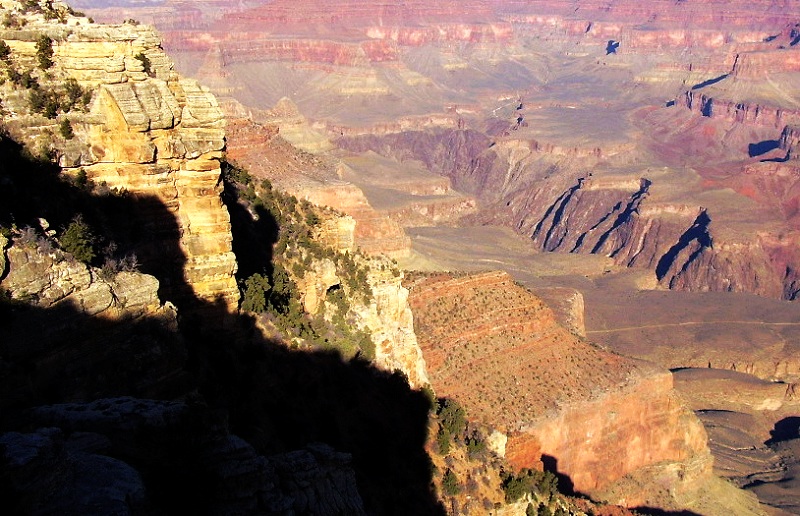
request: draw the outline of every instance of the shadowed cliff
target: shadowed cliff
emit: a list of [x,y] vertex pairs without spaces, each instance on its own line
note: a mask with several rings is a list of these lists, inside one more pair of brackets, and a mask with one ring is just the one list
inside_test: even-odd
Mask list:
[[[58,170],[25,157],[16,143],[4,138],[0,224],[33,225],[42,216],[58,229],[80,214],[121,252],[143,249],[141,270],[157,277],[178,308],[178,318],[141,316],[99,320],[65,301],[46,308],[5,300],[0,306],[0,384],[5,394],[0,409],[0,430],[27,433],[46,426],[61,428],[57,442],[73,443],[83,435],[104,435],[103,456],[124,462],[139,472],[147,494],[142,498],[125,496],[122,501],[135,513],[220,513],[231,498],[249,508],[243,512],[270,512],[279,493],[287,500],[285,477],[299,474],[284,458],[314,443],[327,443],[337,451],[351,454],[358,492],[368,514],[443,514],[432,490],[431,468],[425,449],[429,403],[424,394],[410,389],[403,375],[384,372],[359,359],[346,362],[336,353],[298,352],[262,337],[249,317],[228,313],[222,303],[209,303],[193,297],[180,272],[184,259],[178,241],[178,223],[156,198],[110,195],[100,197],[58,175]],[[69,508],[68,500],[33,489],[53,468],[52,461],[19,474],[19,464],[4,454],[12,445],[0,443],[0,474],[3,505],[14,513],[30,513],[46,508],[75,513],[80,507]],[[153,426],[145,413],[167,405],[141,400],[141,415],[134,408],[120,416],[121,427],[58,414],[60,409],[35,409],[43,404],[74,403],[67,413],[91,412],[87,402],[117,396],[145,397],[154,400],[180,400],[176,418]],[[219,451],[208,443],[219,443],[221,434],[229,443],[238,436],[271,466],[253,459],[260,476],[236,478],[236,493],[229,492],[229,477],[219,478]],[[175,237],[157,253],[145,250],[153,231]],[[255,478],[265,478],[264,467],[278,479],[274,484],[247,486]],[[256,224],[242,233],[270,240]],[[278,228],[262,214],[261,225],[269,232]],[[69,461],[79,456],[64,444]],[[215,321],[231,321],[222,329]],[[129,425],[142,427],[130,435]]]

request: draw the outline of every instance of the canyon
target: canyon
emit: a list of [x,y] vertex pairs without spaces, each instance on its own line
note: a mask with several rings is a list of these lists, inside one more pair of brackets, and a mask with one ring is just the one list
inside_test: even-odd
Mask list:
[[[672,289],[738,291],[787,299],[797,296],[796,168],[790,135],[798,122],[796,13],[789,4],[737,2],[718,15],[716,4],[659,3],[646,7],[623,3],[608,9],[599,3],[547,2],[530,5],[507,2],[473,2],[454,11],[444,2],[384,5],[375,13],[362,1],[322,9],[312,2],[291,7],[281,1],[237,7],[218,2],[192,8],[196,16],[182,26],[178,15],[162,26],[166,45],[182,70],[213,85],[215,92],[243,103],[257,122],[277,119],[266,114],[286,97],[314,121],[301,130],[284,116],[281,129],[307,150],[324,142],[358,154],[372,151],[408,170],[407,161],[421,161],[427,170],[450,177],[454,189],[475,197],[482,207],[473,222],[509,225],[546,251],[613,255],[618,264],[652,269],[661,284]],[[135,12],[155,25],[165,12],[184,13],[190,8],[185,2],[167,2]],[[397,228],[367,212],[360,215],[381,235],[388,235],[403,247]],[[393,212],[402,226],[440,222],[414,219],[421,210],[413,207]],[[341,191],[342,203],[357,211],[368,202]],[[449,207],[448,219],[467,214],[472,204]],[[363,188],[369,180],[350,176],[346,180]],[[118,17],[110,7],[96,11],[98,16]],[[610,40],[619,46],[614,52],[605,52]],[[757,220],[761,229],[755,232],[748,222]],[[569,214],[588,211],[580,220]]]
[[[618,352],[670,368],[707,367],[737,370],[790,385],[797,380],[795,324],[798,269],[796,126],[798,108],[796,27],[800,12],[789,2],[653,2],[554,2],[475,2],[455,10],[447,2],[388,4],[372,12],[360,1],[321,7],[314,3],[218,4],[219,14],[198,6],[190,23],[173,16],[161,29],[180,70],[208,81],[230,117],[251,128],[246,138],[230,137],[229,153],[298,196],[348,213],[356,222],[356,244],[366,251],[390,253],[405,268],[444,270],[505,268],[557,307],[571,291],[582,295],[587,313],[570,319],[585,320],[586,337]],[[273,170],[252,143],[285,140],[307,151],[293,175]],[[165,2],[156,9],[140,8],[136,14],[159,25],[157,13],[186,11],[187,3]],[[509,228],[528,240],[489,231],[493,225]],[[107,7],[98,16],[120,17]],[[411,192],[405,184],[430,185]]]
[[[132,389],[133,376],[72,386],[56,396],[58,360],[38,352],[59,346],[51,335],[13,360],[42,362],[40,382],[15,397],[19,405],[101,398],[84,425],[75,415],[87,405],[39,407],[32,423],[61,429],[3,436],[6,451],[35,446],[47,453],[28,472],[50,463],[68,469],[122,458],[141,470],[143,485],[120,464],[112,466],[130,480],[121,499],[144,505],[141,492],[157,484],[150,457],[138,455],[110,407],[159,414],[133,434],[165,433],[167,445],[185,439],[185,421],[202,421],[188,454],[211,458],[196,478],[220,486],[221,512],[261,509],[315,511],[436,513],[429,485],[444,486],[443,470],[432,481],[420,453],[425,442],[421,393],[399,394],[397,379],[459,401],[472,419],[493,429],[498,453],[516,471],[541,468],[561,475],[561,488],[644,511],[692,511],[704,514],[795,512],[797,343],[800,243],[797,179],[800,114],[800,11],[790,2],[648,2],[503,1],[370,3],[366,2],[205,1],[115,2],[76,0],[73,5],[100,21],[126,22],[109,28],[72,16],[64,23],[34,14],[29,23],[51,35],[57,68],[49,76],[33,74],[48,87],[72,77],[93,95],[85,110],[68,113],[75,138],[58,138],[58,122],[32,113],[10,84],[1,85],[11,138],[48,145],[64,176],[142,200],[141,237],[130,229],[120,244],[138,257],[144,274],[121,272],[117,284],[101,280],[96,270],[50,257],[4,242],[2,287],[19,301],[65,310],[65,326],[73,308],[110,320],[160,320],[137,342],[146,343],[137,372],[162,353],[170,357]],[[230,203],[220,178],[223,157],[249,171],[260,195],[262,180],[323,210],[314,239],[365,268],[371,299],[349,302],[348,322],[374,341],[376,372],[334,357],[297,354],[209,331],[211,321],[277,340],[269,315],[247,323],[238,310],[243,283],[254,271],[237,252],[236,227],[243,220],[270,222],[252,205]],[[328,313],[338,292],[353,295],[336,258],[310,259],[301,253],[302,276],[288,266],[306,314]],[[16,66],[33,66],[38,55],[31,29],[6,27],[1,32]],[[388,476],[369,457],[393,443],[404,467]],[[110,364],[83,362],[102,340],[119,340],[113,330],[71,357],[76,373]],[[173,399],[186,386],[184,352],[206,400]],[[469,514],[489,510],[463,494],[445,499]],[[375,418],[350,422],[354,400],[376,406]],[[388,484],[408,487],[409,499],[378,495]],[[278,401],[264,393],[277,384],[294,394]],[[9,390],[29,378],[23,366],[8,382]],[[464,473],[451,454],[436,465]],[[497,514],[524,514],[524,503],[499,509]],[[155,33],[130,16],[160,29],[167,58]],[[26,318],[10,334],[24,342]],[[216,419],[219,406],[230,411],[230,424]],[[267,424],[278,413],[294,425]],[[346,454],[309,443],[325,440]],[[233,462],[247,474],[227,477]],[[316,387],[330,395],[305,400]],[[302,492],[310,477],[318,495]],[[185,458],[164,454],[177,469]],[[308,364],[319,366],[303,384]],[[135,401],[120,394],[165,401]]]

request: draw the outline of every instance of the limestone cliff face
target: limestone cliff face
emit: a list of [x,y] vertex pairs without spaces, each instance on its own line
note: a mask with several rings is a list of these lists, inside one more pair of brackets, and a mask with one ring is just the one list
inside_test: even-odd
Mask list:
[[[59,117],[70,120],[76,136],[70,139],[55,139],[52,143],[60,164],[69,175],[84,169],[89,180],[133,194],[158,199],[175,220],[152,220],[150,244],[137,251],[141,260],[172,260],[172,285],[164,285],[166,293],[178,301],[170,292],[178,289],[174,284],[185,283],[198,298],[208,301],[220,300],[230,309],[236,309],[239,295],[233,275],[236,269],[235,257],[232,252],[229,216],[220,199],[220,159],[225,146],[224,119],[215,98],[196,82],[179,77],[161,48],[159,39],[153,28],[132,24],[102,26],[91,24],[84,18],[67,16],[64,24],[34,17],[21,29],[5,29],[1,35],[11,48],[13,61],[20,66],[35,59],[37,34],[47,34],[53,41],[52,83],[41,77],[43,86],[73,79],[93,97],[85,112],[74,110]],[[11,104],[20,113],[10,130],[23,141],[41,140],[42,128],[57,132],[56,122],[34,114],[26,115],[20,104]],[[179,234],[177,249],[167,244]]]
[[372,207],[361,189],[351,183],[333,180],[320,184],[307,183],[299,187],[294,191],[298,197],[304,198],[315,204],[322,206],[330,206],[347,214],[357,221],[354,232],[354,240],[357,246],[365,252],[371,254],[382,254],[395,258],[407,257],[410,252],[410,239],[396,221],[377,211]]
[[[361,286],[372,294],[365,299],[347,287],[350,309],[349,316],[357,327],[368,332],[375,345],[375,365],[388,371],[401,370],[408,378],[410,385],[420,387],[429,383],[425,361],[414,331],[413,316],[408,301],[408,290],[402,286],[402,275],[388,259],[379,257],[373,258],[357,257],[359,264],[367,268],[366,285]],[[332,259],[316,260],[304,270],[302,278],[296,280],[300,291],[305,311],[313,315],[325,309],[326,293],[333,288],[347,288]]]
[[[703,426],[673,389],[672,374],[651,365],[612,354],[588,344],[557,324],[553,313],[536,296],[517,286],[506,273],[495,272],[457,277],[445,275],[413,277],[409,280],[415,324],[436,394],[457,398],[473,418],[492,422],[508,435],[504,456],[517,468],[541,465],[569,476],[576,490],[632,507],[653,499],[657,484],[667,477],[668,490],[682,490],[711,481],[711,459]],[[606,495],[616,484],[633,475],[641,481],[636,488],[629,486],[614,498]],[[653,505],[673,509],[689,502],[669,496]]]
[[408,375],[410,386],[421,387],[429,383],[425,361],[414,331],[413,316],[408,302],[409,292],[401,283],[403,274],[394,274],[389,266],[382,270],[378,268],[372,268],[369,277],[369,283],[374,296],[369,304],[360,306],[355,309],[367,327],[372,330],[373,339],[376,344],[376,365],[390,371],[398,369]]
[[[544,418],[526,429],[525,437],[533,436],[540,447],[541,454],[556,458],[559,471],[569,472],[576,489],[583,492],[596,492],[625,475],[644,466],[664,461],[676,463],[676,467],[690,469],[689,462],[702,456],[704,466],[696,476],[709,475],[712,461],[707,446],[707,435],[702,425],[675,392],[671,374],[665,371],[642,379],[617,392],[608,392],[593,402],[564,406],[551,418]],[[509,446],[513,451],[516,439],[512,436]],[[512,462],[518,456],[511,455]]]

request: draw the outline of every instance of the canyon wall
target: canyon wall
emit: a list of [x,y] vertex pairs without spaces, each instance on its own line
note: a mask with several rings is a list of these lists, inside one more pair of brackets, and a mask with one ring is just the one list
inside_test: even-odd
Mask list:
[[[662,286],[678,289],[747,291],[788,300],[796,297],[798,274],[790,243],[795,239],[796,196],[787,195],[782,207],[769,205],[747,217],[770,218],[767,231],[755,233],[733,215],[703,201],[730,187],[740,194],[766,196],[754,180],[740,187],[714,178],[679,202],[654,199],[651,187],[628,185],[657,180],[638,168],[693,165],[700,175],[718,176],[719,168],[742,170],[759,156],[747,156],[779,140],[782,160],[791,146],[780,133],[799,122],[794,79],[800,68],[797,40],[800,13],[792,3],[774,1],[721,3],[717,2],[581,3],[555,0],[539,3],[474,1],[454,7],[446,1],[380,4],[379,8],[361,1],[340,2],[323,10],[318,2],[274,2],[258,6],[220,4],[218,17],[203,6],[203,26],[188,20],[185,28],[168,30],[168,44],[187,55],[214,54],[222,71],[240,61],[268,64],[270,73],[287,74],[285,82],[297,86],[282,93],[302,100],[307,115],[320,119],[314,129],[338,136],[335,143],[353,152],[373,151],[398,161],[419,160],[433,171],[450,177],[453,188],[478,196],[482,213],[468,220],[506,224],[531,237],[539,248],[547,251],[606,254],[619,264],[650,269]],[[714,125],[694,128],[653,152],[642,152],[647,136],[660,140],[662,128],[649,119],[611,143],[605,139],[570,142],[573,131],[546,134],[552,121],[536,112],[554,108],[551,118],[586,102],[607,108],[606,114],[589,110],[586,117],[635,120],[642,105],[652,111],[656,102]],[[357,225],[357,246],[402,257],[409,245],[398,225],[376,214],[350,185],[340,185],[330,173],[321,189],[311,182],[287,181],[296,195],[339,208],[363,222]],[[411,205],[390,214],[402,224],[450,223],[471,208],[459,205]],[[621,177],[617,186],[582,187],[575,176],[586,179],[594,169]],[[520,98],[516,113],[498,116],[502,98]],[[394,113],[395,105],[413,96],[418,113]],[[570,72],[560,81],[558,68],[531,50],[557,58]],[[184,2],[169,2],[157,9],[185,10]],[[240,97],[247,78],[226,90]],[[361,108],[350,101],[354,94],[364,95]],[[250,100],[257,100],[261,86],[253,84]],[[586,119],[574,123],[592,127],[599,122]],[[689,158],[674,157],[685,144]],[[324,146],[323,137],[306,143]],[[763,158],[779,159],[775,150]],[[309,81],[319,86],[304,91]]]
[[[770,297],[793,299],[797,296],[798,269],[794,256],[794,232],[781,236],[768,232],[726,240],[715,235],[714,208],[686,202],[652,200],[653,177],[608,174],[585,174],[573,181],[569,176],[548,173],[548,169],[557,169],[573,161],[586,163],[588,167],[605,158],[602,152],[594,156],[569,153],[554,159],[552,153],[537,143],[516,140],[512,137],[492,142],[482,135],[468,131],[424,131],[389,135],[348,137],[337,141],[340,146],[355,152],[376,151],[402,160],[419,159],[434,171],[450,177],[455,187],[478,194],[482,202],[482,210],[467,220],[485,223],[502,223],[529,237],[538,248],[551,252],[596,253],[611,257],[619,265],[645,268],[653,271],[656,280],[666,287],[684,290],[713,290],[751,292]],[[764,177],[770,168],[781,167],[780,175],[794,179],[793,164],[763,163],[751,166],[750,177]],[[780,187],[786,212],[791,214],[796,201],[793,180]],[[783,147],[791,148],[791,130],[783,132]],[[764,191],[765,187],[756,185],[755,191]]]
[[[86,18],[70,17],[67,23],[33,17],[23,29],[5,28],[1,35],[11,48],[12,63],[22,67],[36,59],[35,37],[39,32],[48,35],[53,41],[53,66],[49,72],[52,80],[40,76],[42,84],[54,88],[63,81],[73,80],[93,98],[85,111],[74,110],[61,116],[58,121],[68,120],[75,134],[70,138],[53,138],[58,122],[27,111],[24,97],[8,95],[4,99],[19,115],[7,125],[12,135],[22,141],[49,141],[67,175],[85,174],[88,180],[131,195],[159,200],[166,211],[170,220],[150,220],[147,229],[152,235],[137,252],[145,267],[157,260],[170,260],[173,264],[158,267],[172,270],[162,283],[163,292],[176,302],[185,301],[189,292],[201,300],[222,303],[230,311],[236,310],[239,296],[234,277],[236,262],[232,252],[229,217],[220,199],[220,161],[225,145],[225,121],[214,96],[195,82],[178,76],[161,48],[158,37],[152,28],[131,24],[100,26],[89,23]],[[175,232],[179,234],[177,246],[171,245]]]
[[[676,493],[693,491],[713,480],[705,430],[673,389],[671,374],[652,365],[611,354],[576,337],[556,323],[554,315],[535,295],[516,285],[506,273],[492,272],[472,275],[417,275],[408,279],[417,332],[428,366],[431,383],[438,395],[452,396],[464,405],[470,417],[490,422],[509,436],[504,455],[516,468],[540,466],[568,477],[574,490],[594,496],[614,492],[615,486],[635,476],[642,481],[639,487],[605,500],[630,506],[647,506],[684,510],[697,501],[680,500]],[[673,498],[662,496],[654,486],[666,478]],[[745,501],[746,511],[757,512],[755,501]],[[726,508],[712,511],[721,515]]]

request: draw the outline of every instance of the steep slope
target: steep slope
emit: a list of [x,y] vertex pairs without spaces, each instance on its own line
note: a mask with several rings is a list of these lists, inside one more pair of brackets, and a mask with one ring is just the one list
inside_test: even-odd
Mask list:
[[[196,83],[176,75],[152,28],[130,23],[110,27],[93,25],[85,18],[70,15],[66,6],[25,7],[16,2],[5,2],[3,11],[9,22],[0,34],[10,50],[2,65],[11,77],[22,76],[24,80],[15,84],[13,80],[1,86],[3,104],[13,117],[5,125],[7,131],[21,141],[37,142],[30,151],[56,158],[67,174],[135,196],[161,199],[167,213],[153,213],[147,224],[148,235],[135,250],[145,267],[155,270],[154,261],[159,260],[158,275],[167,298],[185,302],[187,290],[206,300],[218,299],[232,311],[238,304],[238,292],[233,275],[237,267],[231,248],[229,217],[218,196],[207,194],[219,191],[220,160],[224,146],[224,120],[214,97]],[[170,220],[156,220],[156,216],[175,218],[181,236],[179,247],[166,249],[165,243],[172,238],[163,232],[172,225]],[[45,67],[41,58],[44,54],[50,55]]]
[[[711,457],[707,448],[705,430],[672,389],[672,374],[645,363],[634,361],[589,345],[557,324],[551,311],[535,296],[515,284],[505,272],[452,276],[442,274],[410,278],[412,309],[434,389],[460,401],[471,415],[483,421],[492,422],[509,436],[504,455],[517,467],[531,467],[543,463],[546,469],[565,476],[571,489],[625,505],[671,509],[700,508],[705,496],[714,496],[712,513],[757,511],[757,502],[736,491],[727,492],[723,484],[710,475]],[[667,481],[668,497],[656,486]]]

